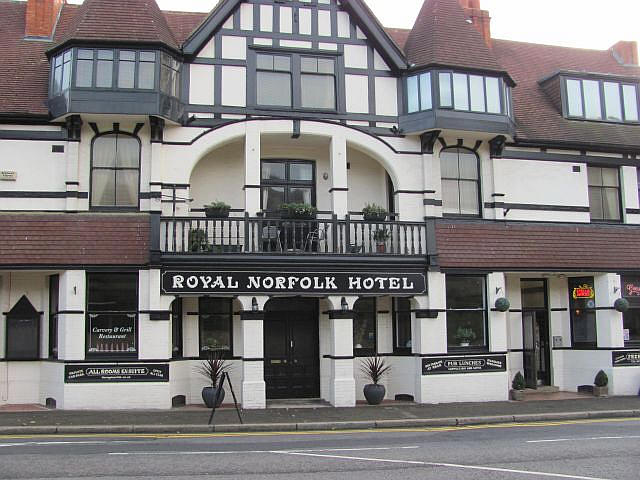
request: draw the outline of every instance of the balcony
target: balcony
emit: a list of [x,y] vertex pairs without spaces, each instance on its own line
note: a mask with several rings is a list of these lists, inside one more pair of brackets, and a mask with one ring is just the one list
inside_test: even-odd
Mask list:
[[159,249],[163,255],[237,255],[256,254],[260,255],[365,256],[385,256],[424,257],[428,256],[427,241],[427,226],[425,222],[387,221],[368,221],[357,215],[348,215],[343,220],[324,212],[313,219],[293,219],[252,217],[245,213],[244,216],[232,216],[228,218],[184,217],[161,217],[159,228]]

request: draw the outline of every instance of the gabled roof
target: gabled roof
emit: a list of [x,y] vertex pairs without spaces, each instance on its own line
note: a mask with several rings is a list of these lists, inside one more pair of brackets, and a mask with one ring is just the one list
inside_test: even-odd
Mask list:
[[[407,65],[402,52],[390,37],[371,11],[362,0],[351,0],[342,2],[342,8],[344,8],[376,47],[389,66],[397,70],[405,69]],[[195,55],[238,7],[242,0],[221,0],[211,12],[208,17],[191,35],[185,42],[183,46],[184,55]]]
[[425,0],[420,12],[404,46],[404,50],[408,60],[417,67],[436,65],[503,72],[503,68],[485,42],[481,34],[469,20],[458,0]]
[[70,40],[119,41],[153,43],[160,43],[177,50],[179,45],[168,24],[165,17],[154,0],[84,0],[61,42],[64,43]]
[[635,77],[640,82],[640,68],[636,66],[624,66],[617,61],[610,50],[592,50],[545,45],[494,39],[492,44],[495,55],[506,68],[517,83],[517,88],[513,89],[515,119],[517,126],[516,137],[518,141],[532,141],[562,144],[578,144],[586,146],[593,144],[617,146],[616,150],[623,146],[636,149],[640,148],[640,128],[636,125],[613,124],[609,123],[566,119],[552,97],[547,94],[539,82],[557,72],[564,71],[579,71],[600,74],[618,75],[624,77]]
[[178,42],[181,46],[200,24],[205,21],[208,15],[207,13],[193,12],[163,11],[166,20],[177,42]]

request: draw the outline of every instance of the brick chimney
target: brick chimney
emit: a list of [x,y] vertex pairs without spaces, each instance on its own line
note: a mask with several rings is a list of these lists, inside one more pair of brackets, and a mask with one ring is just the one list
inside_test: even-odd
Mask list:
[[491,39],[491,32],[490,28],[491,18],[487,10],[482,10],[480,6],[480,0],[459,0],[459,2],[465,11],[475,28],[480,32],[488,47],[491,48],[492,44]]
[[619,41],[609,49],[618,62],[624,65],[638,65],[638,45],[636,41]]
[[26,9],[25,32],[25,37],[39,37],[52,38],[60,11],[66,0],[28,0]]

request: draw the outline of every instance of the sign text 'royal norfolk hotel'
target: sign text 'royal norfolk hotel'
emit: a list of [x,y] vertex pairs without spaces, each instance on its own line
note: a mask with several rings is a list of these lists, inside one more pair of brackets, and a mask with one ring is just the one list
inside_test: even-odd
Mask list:
[[162,277],[162,293],[219,294],[233,294],[246,293],[251,294],[266,293],[347,294],[366,293],[385,294],[389,293],[420,294],[426,292],[426,282],[424,274],[356,273],[332,273],[316,272],[310,273],[288,272],[212,272],[208,271],[196,272],[186,272],[166,271]]

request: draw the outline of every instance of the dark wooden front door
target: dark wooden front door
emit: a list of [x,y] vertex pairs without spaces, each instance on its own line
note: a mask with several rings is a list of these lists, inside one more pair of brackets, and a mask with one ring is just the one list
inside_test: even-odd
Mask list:
[[522,294],[523,342],[523,361],[525,381],[528,388],[536,388],[540,386],[550,385],[551,376],[550,365],[550,344],[549,318],[547,302],[546,280],[521,280]]
[[285,298],[269,300],[265,308],[264,341],[266,395],[268,399],[287,398],[316,398],[320,396],[319,379],[319,360],[318,303],[316,299]]

